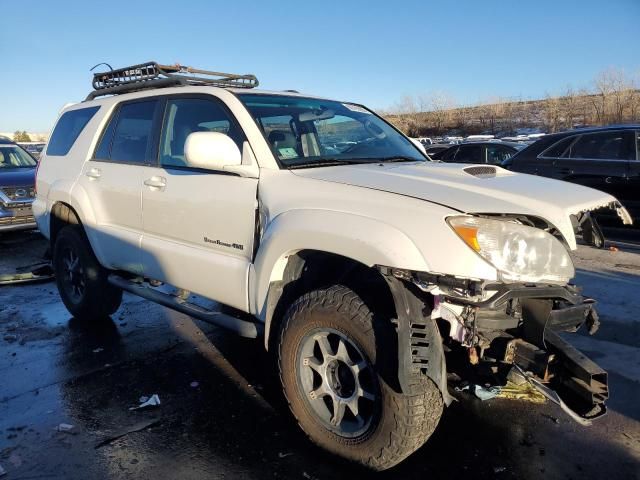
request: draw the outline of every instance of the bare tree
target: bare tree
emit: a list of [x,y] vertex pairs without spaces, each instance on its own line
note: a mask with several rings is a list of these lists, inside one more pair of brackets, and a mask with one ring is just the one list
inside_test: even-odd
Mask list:
[[434,128],[437,133],[441,133],[444,131],[444,127],[449,124],[452,118],[452,110],[455,104],[455,102],[451,96],[443,92],[434,92],[427,98],[422,98],[423,104],[428,104],[430,113],[430,118],[432,119]]
[[575,118],[578,113],[578,96],[572,86],[568,85],[565,89],[563,96],[561,98],[561,123],[564,128],[571,128],[575,123]]
[[559,129],[561,114],[561,103],[559,99],[548,94],[543,102],[543,108],[545,120],[545,123],[550,133],[558,131]]

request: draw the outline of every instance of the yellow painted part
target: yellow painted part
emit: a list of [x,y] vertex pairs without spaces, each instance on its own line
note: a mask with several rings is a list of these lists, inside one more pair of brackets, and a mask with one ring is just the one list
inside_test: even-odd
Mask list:
[[546,397],[527,382],[520,385],[517,385],[511,382],[507,382],[505,386],[501,387],[501,390],[497,397],[515,400],[520,400],[538,404],[542,404],[546,402]]

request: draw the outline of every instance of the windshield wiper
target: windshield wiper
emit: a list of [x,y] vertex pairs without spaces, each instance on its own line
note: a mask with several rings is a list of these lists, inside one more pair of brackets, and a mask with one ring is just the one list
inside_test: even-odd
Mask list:
[[375,159],[371,159],[372,163],[383,162],[415,162],[426,161],[410,157],[400,156],[391,156],[389,157],[384,157]]
[[427,161],[409,157],[399,156],[388,156],[390,157],[370,158],[350,158],[346,159],[338,158],[324,158],[317,160],[289,165],[286,167],[289,169],[304,168],[309,168],[325,166],[332,166],[348,164],[352,165],[357,164],[366,164],[388,162],[414,162]]
[[323,158],[323,159],[300,163],[287,165],[287,169],[308,168],[327,166],[334,166],[348,164],[352,164],[373,163],[366,159],[350,159],[328,158]]

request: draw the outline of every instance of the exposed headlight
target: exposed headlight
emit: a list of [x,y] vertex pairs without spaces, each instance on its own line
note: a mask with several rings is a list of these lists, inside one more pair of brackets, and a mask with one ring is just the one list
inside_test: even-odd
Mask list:
[[506,221],[466,216],[448,217],[447,222],[463,241],[471,248],[500,271],[503,280],[514,282],[538,282],[566,284],[575,274],[573,263],[566,249],[559,240],[543,230]]

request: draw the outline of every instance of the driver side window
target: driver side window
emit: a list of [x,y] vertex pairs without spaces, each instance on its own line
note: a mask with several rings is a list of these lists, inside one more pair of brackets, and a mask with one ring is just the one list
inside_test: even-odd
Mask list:
[[160,163],[162,167],[179,168],[188,167],[184,153],[185,142],[189,134],[196,132],[218,132],[229,136],[237,145],[241,151],[245,138],[240,128],[224,107],[214,100],[195,98],[177,98],[168,100],[166,108],[163,128],[160,143]]

